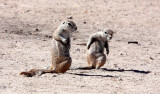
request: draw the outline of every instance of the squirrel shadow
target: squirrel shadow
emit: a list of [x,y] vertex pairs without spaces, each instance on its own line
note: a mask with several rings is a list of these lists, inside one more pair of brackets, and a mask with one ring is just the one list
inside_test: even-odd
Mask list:
[[105,71],[116,72],[122,72],[129,71],[137,73],[146,74],[151,73],[151,71],[138,70],[134,69],[124,70],[126,69],[113,69],[101,68],[101,69]]
[[[136,73],[147,74],[151,73],[151,71],[138,70],[134,69],[127,69],[129,70],[121,69],[111,69],[103,68],[101,68],[97,70],[100,70],[112,72],[124,72],[128,71]],[[80,68],[73,69],[75,70],[91,70],[96,68],[94,68],[86,69],[85,67],[83,68],[84,67]],[[71,70],[72,70],[72,69],[71,68]]]
[[67,73],[70,74],[81,76],[89,76],[102,77],[109,77],[118,78],[118,76],[106,75],[98,75],[86,74],[82,73],[84,74],[80,73]]

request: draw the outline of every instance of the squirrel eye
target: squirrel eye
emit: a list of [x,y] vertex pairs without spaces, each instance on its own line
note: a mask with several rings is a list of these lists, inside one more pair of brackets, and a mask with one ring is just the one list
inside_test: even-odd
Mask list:
[[72,26],[71,23],[68,23],[69,26]]
[[108,34],[106,31],[105,34]]
[[62,23],[65,24],[65,22]]

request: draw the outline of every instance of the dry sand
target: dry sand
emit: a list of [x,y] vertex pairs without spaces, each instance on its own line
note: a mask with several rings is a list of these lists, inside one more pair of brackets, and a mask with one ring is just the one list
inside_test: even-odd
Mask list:
[[[90,94],[160,94],[160,0],[0,0],[0,94],[83,94],[81,93]],[[29,77],[25,77],[18,75],[19,72],[35,68],[45,68],[51,65],[51,37],[52,33],[65,18],[72,16],[78,27],[77,33],[72,33],[72,43],[71,54],[73,62],[71,68],[64,74],[45,74],[41,76]],[[79,70],[75,68],[87,66],[86,57],[86,46],[76,45],[78,43],[87,43],[89,35],[105,27],[111,28],[115,32],[113,39],[109,42],[110,48],[110,53],[107,57],[107,62],[100,70]],[[139,44],[128,44],[128,41],[137,41]]]

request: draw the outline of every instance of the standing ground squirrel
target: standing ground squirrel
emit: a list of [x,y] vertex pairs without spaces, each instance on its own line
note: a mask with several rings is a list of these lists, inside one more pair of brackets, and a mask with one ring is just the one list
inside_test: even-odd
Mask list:
[[77,29],[77,28],[76,24],[72,21],[65,21],[63,22],[62,22],[60,26],[53,32],[52,47],[52,65],[50,69],[49,70],[45,69],[33,69],[29,71],[25,72],[21,72],[20,75],[23,75],[27,77],[31,77],[35,75],[40,75],[46,73],[63,73],[65,72],[70,68],[72,60],[70,56],[70,52],[69,50],[71,46],[70,43],[70,33],[76,31]]

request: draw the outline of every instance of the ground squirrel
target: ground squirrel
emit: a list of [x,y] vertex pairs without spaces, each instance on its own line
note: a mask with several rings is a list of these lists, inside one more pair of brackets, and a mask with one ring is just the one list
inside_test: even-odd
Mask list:
[[88,65],[87,67],[79,68],[80,69],[94,69],[94,68],[98,69],[105,64],[106,60],[106,55],[104,53],[104,48],[106,48],[106,52],[107,56],[109,53],[109,49],[108,40],[110,40],[112,38],[113,32],[111,29],[106,29],[106,28],[102,30],[91,35],[87,44],[87,59]]
[[23,76],[31,77],[35,75],[40,75],[46,73],[63,73],[65,72],[70,68],[72,60],[70,56],[70,52],[69,50],[71,46],[70,43],[70,33],[76,31],[77,29],[77,28],[76,24],[72,21],[65,21],[63,22],[62,22],[60,26],[53,32],[52,47],[52,64],[51,68],[47,70],[48,69],[33,69],[29,71],[25,72],[21,72],[20,75],[25,75]]

